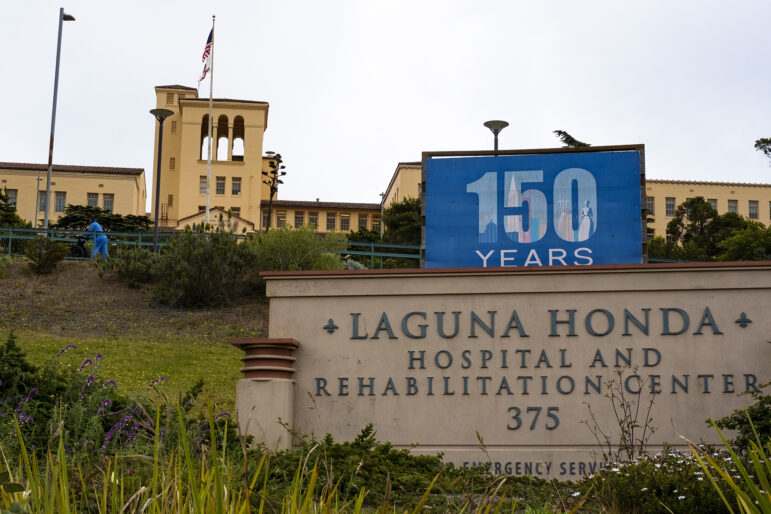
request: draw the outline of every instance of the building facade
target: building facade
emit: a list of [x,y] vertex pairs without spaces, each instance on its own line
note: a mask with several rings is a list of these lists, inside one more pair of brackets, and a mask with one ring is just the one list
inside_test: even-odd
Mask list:
[[275,200],[272,203],[272,209],[269,216],[269,200],[263,200],[262,209],[261,226],[263,230],[269,226],[274,227],[290,226],[295,228],[307,225],[316,226],[316,231],[320,233],[357,231],[363,228],[377,232],[381,232],[381,211],[380,204],[307,201]]
[[15,163],[2,162],[0,166],[0,187],[7,191],[20,217],[36,226],[42,226],[46,209],[48,209],[50,223],[54,223],[62,216],[67,205],[85,205],[97,207],[123,215],[145,215],[147,195],[144,170],[139,168],[127,168],[63,165],[53,165],[51,186],[50,205],[46,205],[47,164]]
[[746,218],[761,222],[767,226],[771,225],[771,184],[732,183],[728,182],[696,182],[673,180],[659,180],[647,179],[646,184],[646,198],[648,215],[655,221],[648,226],[654,230],[652,236],[666,236],[666,229],[667,225],[674,215],[676,208],[688,199],[698,196],[705,198],[719,214],[734,212]]
[[[211,169],[209,183],[207,177],[209,106],[208,99],[198,98],[196,89],[178,85],[156,86],[156,107],[170,110],[174,113],[163,122],[163,145],[161,158],[159,206],[159,224],[164,227],[183,228],[180,222],[205,211],[208,187],[210,211],[216,207],[256,225],[260,222],[260,201],[269,197],[269,189],[262,181],[262,170],[268,170],[269,156],[263,156],[263,136],[267,126],[268,102],[227,99],[214,99],[212,112]],[[154,157],[153,163],[158,161],[158,123],[156,123]]]
[[399,162],[390,181],[383,197],[383,204],[384,208],[388,208],[391,204],[403,201],[407,198],[420,198],[420,185],[422,182],[421,174],[422,166],[420,162]]

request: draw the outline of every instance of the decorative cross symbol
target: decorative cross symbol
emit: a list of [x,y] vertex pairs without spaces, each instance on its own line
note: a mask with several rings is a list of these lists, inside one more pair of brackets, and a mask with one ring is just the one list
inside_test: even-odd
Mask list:
[[327,325],[323,326],[322,328],[326,330],[329,334],[333,334],[335,330],[339,328],[338,326],[334,324],[334,322],[332,318],[331,317],[328,321]]
[[750,323],[752,323],[752,320],[747,317],[745,312],[742,312],[739,318],[734,322],[738,324],[739,324],[741,328],[746,328],[746,326]]

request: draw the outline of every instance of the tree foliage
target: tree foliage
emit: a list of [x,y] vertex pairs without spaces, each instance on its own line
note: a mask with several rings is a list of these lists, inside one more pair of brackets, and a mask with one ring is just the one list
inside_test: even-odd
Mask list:
[[347,244],[345,236],[339,233],[329,233],[322,236],[317,234],[314,227],[308,225],[295,229],[283,227],[258,234],[246,243],[255,246],[260,269],[274,271],[293,271],[331,269],[341,269],[345,266],[339,256],[331,251],[345,249]]
[[717,211],[701,196],[688,199],[676,208],[674,216],[667,226],[667,233],[675,242],[684,243],[693,240],[698,243],[702,242],[706,234],[706,226],[712,219],[718,215]]
[[568,133],[564,131],[560,130],[556,130],[552,132],[561,140],[565,147],[577,148],[584,147],[588,147],[592,145],[580,141],[576,139]]
[[383,221],[385,225],[384,242],[396,244],[413,245],[420,245],[422,234],[421,205],[420,199],[414,198],[406,198],[405,200],[391,204],[389,208],[384,210],[383,217]]
[[771,138],[760,138],[755,141],[754,148],[758,151],[760,151],[770,159],[771,159]]
[[15,204],[11,203],[6,187],[2,189],[0,189],[0,227],[29,227],[31,224],[22,219],[17,212]]
[[150,218],[146,216],[126,215],[121,215],[96,207],[77,205],[69,205],[65,208],[64,215],[52,226],[55,228],[73,230],[86,230],[92,220],[96,220],[105,230],[115,232],[147,232],[152,224]]

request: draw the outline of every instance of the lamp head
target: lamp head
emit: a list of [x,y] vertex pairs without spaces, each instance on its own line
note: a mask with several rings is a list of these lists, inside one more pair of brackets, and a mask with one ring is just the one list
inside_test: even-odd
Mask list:
[[74,21],[76,20],[74,16],[65,13],[62,18],[64,22],[65,21]]
[[168,109],[152,109],[149,113],[153,114],[158,121],[161,122],[167,118],[168,117],[174,114],[174,112]]
[[492,131],[496,135],[510,124],[508,122],[501,120],[491,120],[490,121],[486,121],[483,125]]

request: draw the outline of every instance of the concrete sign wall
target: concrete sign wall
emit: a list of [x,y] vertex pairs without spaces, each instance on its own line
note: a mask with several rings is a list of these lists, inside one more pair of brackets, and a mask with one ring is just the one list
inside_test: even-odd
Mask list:
[[649,443],[683,445],[678,433],[695,440],[718,441],[704,420],[721,417],[752,401],[739,394],[771,380],[768,364],[771,360],[771,262],[746,265],[642,265],[532,269],[423,270],[419,272],[277,273],[267,275],[270,308],[269,337],[297,340],[292,414],[294,430],[320,437],[329,432],[339,440],[350,440],[368,423],[374,423],[379,439],[423,453],[441,452],[459,467],[491,461],[495,472],[546,476],[571,479],[596,470],[602,456],[595,436],[597,427],[617,443],[620,431],[607,395],[613,391],[641,404],[640,422],[656,429]]

